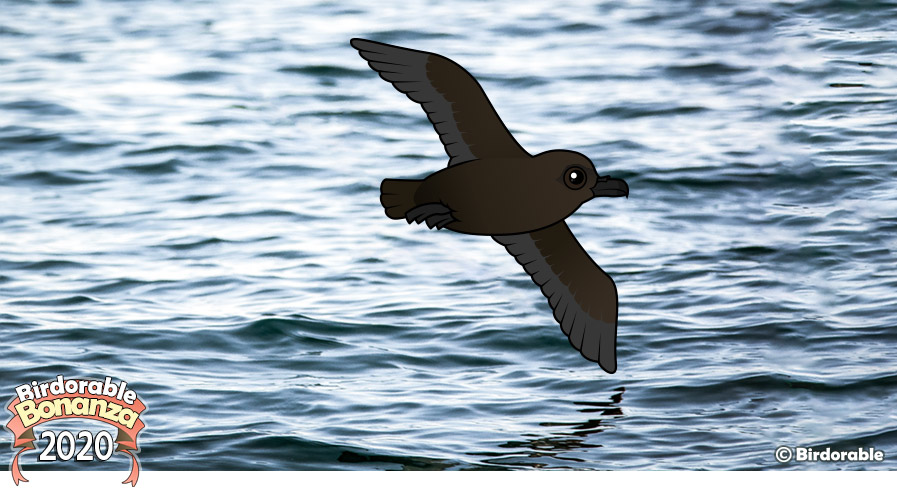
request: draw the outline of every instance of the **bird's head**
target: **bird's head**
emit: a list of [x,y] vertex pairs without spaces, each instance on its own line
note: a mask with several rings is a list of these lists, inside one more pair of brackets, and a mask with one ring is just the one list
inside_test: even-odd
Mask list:
[[595,168],[594,164],[585,156],[577,152],[565,150],[553,150],[538,154],[537,159],[544,161],[543,171],[547,171],[550,178],[558,184],[553,186],[553,193],[558,199],[568,202],[575,202],[577,207],[583,203],[596,197],[628,197],[629,191],[628,185],[624,180],[607,176],[600,176]]

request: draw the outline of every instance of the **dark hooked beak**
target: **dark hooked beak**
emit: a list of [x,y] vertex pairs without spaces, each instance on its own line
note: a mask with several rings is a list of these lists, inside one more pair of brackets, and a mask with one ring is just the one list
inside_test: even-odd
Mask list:
[[623,179],[611,178],[608,175],[600,178],[592,189],[593,195],[596,197],[628,197],[629,193],[629,188],[627,184]]

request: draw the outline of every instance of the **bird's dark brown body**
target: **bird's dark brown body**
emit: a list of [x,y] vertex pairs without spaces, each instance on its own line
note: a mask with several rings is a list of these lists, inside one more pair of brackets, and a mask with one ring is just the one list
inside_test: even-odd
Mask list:
[[421,202],[439,202],[451,209],[454,221],[446,225],[448,229],[466,234],[489,235],[515,234],[543,228],[562,220],[578,208],[578,204],[570,202],[565,205],[545,205],[544,201],[551,201],[549,191],[539,184],[539,165],[534,158],[477,160],[449,167],[432,174],[424,180],[415,196]]
[[557,321],[573,346],[586,358],[599,363],[604,370],[613,373],[616,369],[617,292],[613,280],[595,264],[570,231],[564,220],[586,202],[596,197],[628,196],[629,188],[623,180],[600,176],[591,161],[581,153],[565,150],[554,150],[532,156],[519,145],[500,119],[477,81],[463,67],[440,55],[354,38],[350,43],[379,75],[422,107],[439,135],[449,159],[448,167],[433,173],[422,180],[384,179],[381,185],[381,203],[390,218],[426,224],[431,228],[444,228],[465,234],[488,235],[503,246],[520,263],[546,296]]
[[[565,151],[553,151],[533,157],[484,159],[467,162],[442,169],[419,181],[419,185],[414,189],[413,200],[388,215],[395,218],[405,218],[405,214],[413,208],[429,204],[441,204],[450,209],[453,220],[444,227],[461,233],[481,235],[501,235],[528,232],[543,228],[563,220],[574,212],[583,203],[594,196],[587,182],[579,192],[569,189],[561,180],[562,172],[571,165],[591,166],[587,159],[577,153]],[[584,172],[594,182],[598,177],[595,172],[584,168]]]

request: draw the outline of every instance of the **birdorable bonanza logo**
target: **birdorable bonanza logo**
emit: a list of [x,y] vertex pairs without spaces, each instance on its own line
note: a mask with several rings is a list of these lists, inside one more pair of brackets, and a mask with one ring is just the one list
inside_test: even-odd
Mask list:
[[103,431],[95,436],[89,431],[80,431],[76,439],[84,441],[75,458],[80,461],[108,460],[114,452],[121,452],[131,457],[131,472],[124,482],[136,486],[139,474],[139,461],[136,455],[140,450],[137,444],[138,433],[146,426],[140,418],[146,407],[134,390],[128,389],[125,381],[114,382],[110,376],[102,380],[80,379],[67,379],[59,374],[55,380],[41,382],[35,381],[15,387],[15,396],[7,408],[13,416],[5,426],[13,435],[12,448],[16,453],[9,467],[16,486],[21,481],[29,481],[22,475],[19,465],[19,457],[26,451],[36,449],[35,426],[44,427],[39,439],[49,439],[46,448],[39,457],[39,461],[68,460],[75,456],[77,442],[74,434],[65,430],[58,432],[50,430],[46,424],[63,419],[94,420],[108,424],[118,429],[114,442],[110,433]]

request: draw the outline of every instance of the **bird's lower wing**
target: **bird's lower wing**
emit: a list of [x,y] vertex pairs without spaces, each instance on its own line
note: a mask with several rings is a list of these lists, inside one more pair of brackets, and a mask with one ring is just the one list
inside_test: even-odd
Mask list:
[[495,241],[505,246],[506,250],[522,265],[547,298],[557,321],[573,346],[587,359],[596,362],[608,373],[616,372],[616,362],[617,291],[613,281],[590,257],[576,239],[565,222],[561,221],[546,228],[529,233],[509,235],[493,236]]

